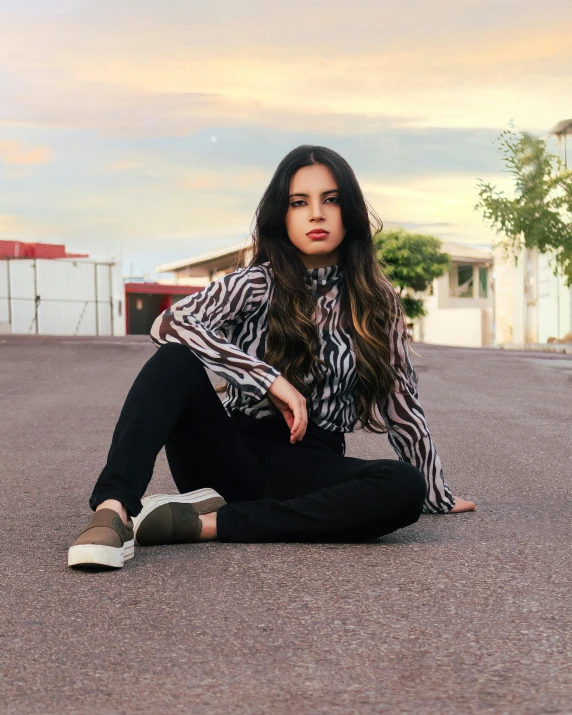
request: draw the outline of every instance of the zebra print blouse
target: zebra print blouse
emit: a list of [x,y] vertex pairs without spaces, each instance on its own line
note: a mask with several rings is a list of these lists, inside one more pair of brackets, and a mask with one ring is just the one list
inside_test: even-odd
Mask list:
[[[282,373],[263,361],[268,327],[268,309],[273,295],[273,272],[268,260],[260,265],[238,269],[217,279],[201,291],[185,297],[172,305],[155,319],[149,335],[157,347],[168,342],[179,342],[188,346],[204,365],[227,381],[227,394],[222,403],[229,416],[235,409],[257,418],[275,416],[267,395],[270,385]],[[320,356],[327,364],[322,390],[314,384],[312,402],[308,406],[308,417],[324,429],[346,433],[352,432],[356,424],[354,397],[357,381],[352,336],[340,325],[340,283],[344,278],[341,264],[305,270],[305,283],[317,298],[316,319],[320,336]],[[423,509],[424,513],[445,513],[454,507],[454,499],[448,486],[419,401],[416,387],[418,378],[411,361],[407,338],[402,321],[396,322],[389,329],[391,363],[396,371],[401,394],[392,392],[380,410],[388,427],[388,438],[400,461],[410,462],[424,473],[429,488]],[[305,378],[306,384],[313,385],[313,375]]]

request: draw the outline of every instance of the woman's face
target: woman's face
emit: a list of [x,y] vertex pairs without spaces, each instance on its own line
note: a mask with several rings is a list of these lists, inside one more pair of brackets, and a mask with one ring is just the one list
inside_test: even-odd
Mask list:
[[[322,164],[316,164],[299,169],[290,181],[289,206],[286,217],[286,229],[290,240],[299,250],[302,259],[307,268],[322,267],[338,263],[339,257],[338,248],[345,236],[345,229],[342,223],[337,184],[329,168]],[[308,233],[319,230],[327,232],[322,238],[314,239]]]

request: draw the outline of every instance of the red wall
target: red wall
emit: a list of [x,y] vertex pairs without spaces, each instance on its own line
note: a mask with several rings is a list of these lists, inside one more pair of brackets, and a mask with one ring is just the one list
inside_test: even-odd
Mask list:
[[0,259],[16,257],[29,258],[88,258],[90,254],[67,253],[63,244],[54,244],[31,242],[0,240]]
[[129,307],[128,294],[137,294],[144,298],[145,294],[160,294],[163,296],[160,304],[159,313],[163,312],[175,302],[186,296],[204,289],[203,287],[197,286],[188,286],[150,283],[128,282],[124,284],[125,296],[125,317],[126,333],[129,334]]

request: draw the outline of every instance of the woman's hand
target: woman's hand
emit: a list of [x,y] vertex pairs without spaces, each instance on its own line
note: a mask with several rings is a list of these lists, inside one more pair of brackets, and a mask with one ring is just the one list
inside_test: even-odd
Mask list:
[[306,399],[293,385],[280,375],[273,382],[268,391],[268,397],[283,415],[291,431],[290,440],[292,444],[297,441],[301,441],[305,433],[308,422]]
[[447,513],[454,513],[470,511],[475,511],[476,507],[475,503],[471,501],[467,501],[456,497],[454,497],[455,501],[454,507]]

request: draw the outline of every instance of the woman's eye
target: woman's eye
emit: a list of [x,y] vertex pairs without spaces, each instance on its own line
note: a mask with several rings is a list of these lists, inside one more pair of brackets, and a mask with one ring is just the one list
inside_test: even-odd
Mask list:
[[[294,207],[298,206],[297,205],[305,203],[303,200],[296,200],[298,201],[291,202],[290,205]],[[331,199],[333,199],[335,203],[339,203],[339,198],[337,197],[332,196],[327,198],[326,201],[328,201]]]

